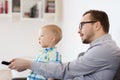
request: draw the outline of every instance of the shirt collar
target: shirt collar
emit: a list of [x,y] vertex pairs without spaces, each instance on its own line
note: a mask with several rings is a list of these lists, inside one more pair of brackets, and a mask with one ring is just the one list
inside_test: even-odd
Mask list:
[[46,52],[52,51],[52,50],[56,48],[44,48],[43,50]]
[[105,35],[97,39],[90,44],[90,46],[92,46],[100,44],[109,40],[112,40],[112,38],[110,34],[105,34]]

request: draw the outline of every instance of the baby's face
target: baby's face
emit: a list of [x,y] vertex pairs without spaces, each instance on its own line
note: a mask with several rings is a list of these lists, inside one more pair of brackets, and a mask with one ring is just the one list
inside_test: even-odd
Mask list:
[[49,30],[45,29],[41,29],[39,33],[39,45],[40,43],[41,47],[46,48],[47,47],[51,47],[51,44],[53,44],[53,35]]

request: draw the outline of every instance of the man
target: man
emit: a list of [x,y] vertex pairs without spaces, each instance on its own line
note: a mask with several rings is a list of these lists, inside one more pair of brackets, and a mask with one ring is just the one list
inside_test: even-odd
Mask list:
[[112,80],[115,74],[119,64],[120,60],[120,50],[112,39],[110,34],[108,34],[109,32],[109,20],[107,15],[104,11],[94,10],[90,10],[84,13],[80,24],[78,33],[79,33],[83,43],[88,44],[90,44],[90,46],[83,56],[78,56],[78,57],[75,61],[69,62],[65,64],[63,63],[64,64],[44,63],[36,63],[31,61],[20,59],[14,59],[12,60],[10,66],[9,64],[9,68],[14,69],[18,71],[22,71],[28,69],[30,69],[35,72],[47,78],[50,77],[56,78],[64,80]]

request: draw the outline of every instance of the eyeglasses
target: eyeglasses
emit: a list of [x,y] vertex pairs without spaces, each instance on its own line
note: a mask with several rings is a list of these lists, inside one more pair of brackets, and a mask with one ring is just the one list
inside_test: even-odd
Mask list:
[[98,21],[87,21],[85,22],[81,22],[79,26],[79,29],[82,29],[85,24],[90,23],[94,23]]

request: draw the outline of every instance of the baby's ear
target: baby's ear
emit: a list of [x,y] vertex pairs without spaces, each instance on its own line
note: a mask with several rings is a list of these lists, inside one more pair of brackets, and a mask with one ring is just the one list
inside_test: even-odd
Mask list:
[[56,41],[56,37],[54,36],[52,36],[52,40],[53,42]]

